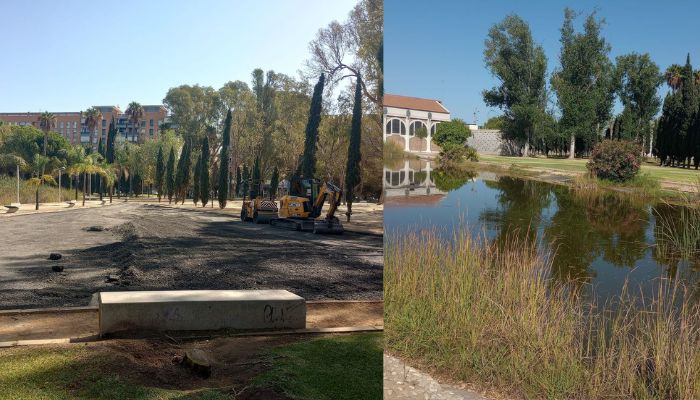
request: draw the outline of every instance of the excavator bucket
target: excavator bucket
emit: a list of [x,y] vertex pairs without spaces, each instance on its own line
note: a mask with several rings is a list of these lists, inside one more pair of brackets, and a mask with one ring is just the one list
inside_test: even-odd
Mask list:
[[344,230],[343,226],[337,218],[330,220],[315,220],[314,223],[313,233],[318,234],[343,234]]

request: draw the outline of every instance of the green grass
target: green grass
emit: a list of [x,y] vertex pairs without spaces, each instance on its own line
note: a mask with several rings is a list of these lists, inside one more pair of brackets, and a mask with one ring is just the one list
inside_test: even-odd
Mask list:
[[116,374],[102,374],[98,371],[103,370],[104,364],[85,348],[72,347],[55,349],[47,348],[19,348],[0,350],[0,399],[39,399],[52,400],[75,399],[130,399],[141,400],[198,398],[203,399],[223,399],[227,397],[212,391],[200,392],[193,398],[191,393],[143,387],[123,380]]
[[[549,158],[515,157],[484,155],[480,155],[481,162],[508,166],[509,165],[515,165],[522,168],[553,170],[575,173],[583,173],[587,172],[586,167],[587,159],[563,159]],[[642,172],[648,174],[649,179],[654,179],[663,182],[683,184],[694,184],[700,176],[700,172],[693,169],[687,169],[663,167],[649,163],[644,163],[641,168]]]
[[382,399],[383,341],[382,334],[370,333],[320,338],[277,348],[271,351],[271,355],[279,357],[271,369],[257,378],[257,385],[271,387],[294,399],[323,400]]
[[[72,346],[68,347],[23,347],[8,349],[0,349],[0,399],[24,400],[113,399],[158,400],[190,399],[211,400],[235,399],[230,391],[223,392],[215,389],[204,388],[197,390],[170,390],[140,385],[114,373],[110,363],[116,361],[101,356],[95,349]],[[255,384],[262,387],[272,387],[292,398],[307,399],[382,399],[382,355],[383,347],[381,334],[357,334],[353,335],[318,338],[278,347],[269,352],[275,356],[272,369],[255,379]]]
[[700,310],[678,282],[659,281],[654,298],[641,301],[632,295],[636,290],[626,290],[614,305],[594,305],[574,287],[559,283],[551,278],[549,265],[534,243],[513,237],[502,246],[474,239],[466,229],[455,232],[451,244],[430,231],[402,237],[388,237],[385,259],[385,340],[388,349],[444,376],[473,383],[487,389],[495,389],[517,398],[548,399],[601,399],[610,398],[665,399],[694,399],[700,397],[700,318]]

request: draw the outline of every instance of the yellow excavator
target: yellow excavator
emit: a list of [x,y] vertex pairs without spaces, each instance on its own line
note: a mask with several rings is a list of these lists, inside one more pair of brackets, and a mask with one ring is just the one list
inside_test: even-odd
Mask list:
[[243,204],[240,217],[242,221],[247,222],[251,221],[256,224],[268,223],[273,219],[278,217],[278,210],[276,202],[272,200],[266,200],[264,196],[259,196],[255,190],[250,190],[250,199],[247,200],[244,192]]
[[[284,196],[280,199],[279,212],[279,218],[271,219],[270,224],[274,226],[317,233],[343,234],[344,228],[335,214],[342,196],[342,190],[330,182],[320,182],[315,179],[293,177],[290,182],[289,194]],[[323,206],[326,200],[330,203],[325,218],[320,218]]]

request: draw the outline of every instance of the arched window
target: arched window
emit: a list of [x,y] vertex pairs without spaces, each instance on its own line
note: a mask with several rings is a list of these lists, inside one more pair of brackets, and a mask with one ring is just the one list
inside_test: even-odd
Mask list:
[[387,122],[385,129],[386,127],[386,133],[390,135],[393,134],[397,134],[404,135],[406,134],[406,130],[405,125],[403,122],[398,119],[392,119]]
[[437,126],[439,123],[437,122],[433,124],[430,130],[431,136],[435,134]]
[[416,132],[420,133],[420,130],[424,130],[423,135],[419,134],[418,136],[427,136],[427,129],[425,125],[422,121],[413,121],[410,126],[409,133],[410,136],[416,136]]

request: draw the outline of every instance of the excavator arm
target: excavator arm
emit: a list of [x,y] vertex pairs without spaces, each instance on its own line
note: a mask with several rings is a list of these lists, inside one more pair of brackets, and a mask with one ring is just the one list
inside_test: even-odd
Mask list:
[[330,182],[324,182],[324,183],[319,190],[313,205],[313,209],[312,216],[315,218],[321,215],[323,205],[327,199],[329,203],[329,209],[325,218],[329,220],[333,218],[336,211],[342,195],[342,190],[332,183]]

